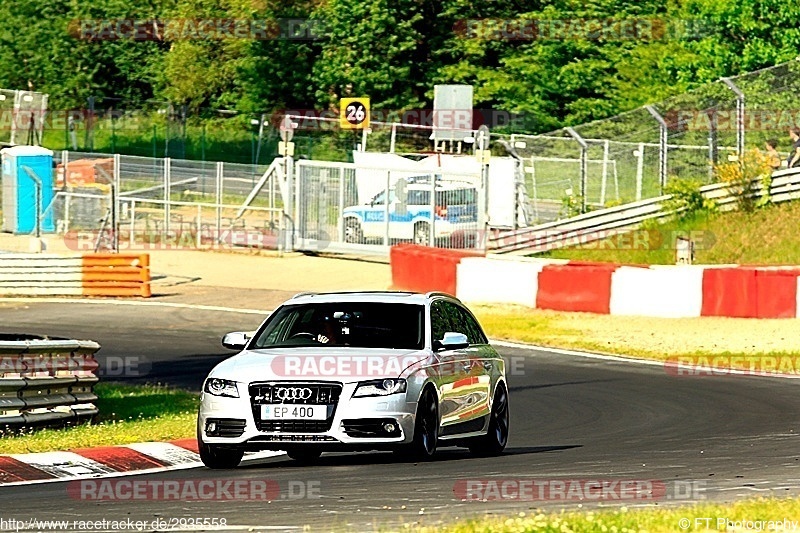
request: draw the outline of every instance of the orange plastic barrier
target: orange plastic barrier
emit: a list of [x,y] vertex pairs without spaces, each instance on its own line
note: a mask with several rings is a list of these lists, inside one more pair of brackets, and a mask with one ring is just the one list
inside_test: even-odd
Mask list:
[[132,296],[151,297],[149,258],[149,254],[84,254],[82,264],[82,291],[85,296]]
[[737,267],[739,268],[705,269],[703,277],[703,298],[702,315],[753,318],[791,318],[797,316],[797,280],[800,270],[771,270]]
[[459,250],[453,250],[406,244],[391,246],[390,255],[390,261],[392,273],[392,284],[395,289],[419,292],[440,291],[455,295],[456,291],[456,276],[457,266],[462,258],[470,256],[482,256],[482,253]]
[[797,287],[800,270],[757,270],[756,275],[756,317],[761,318],[793,318],[797,316]]
[[717,316],[754,318],[757,312],[756,281],[756,270],[752,268],[709,268],[704,270],[702,287],[703,299],[701,316]]
[[590,263],[570,263],[566,265],[546,265],[539,274],[536,302],[537,308],[565,311],[590,312],[604,314],[608,314],[610,310],[611,276],[618,266],[614,264]]

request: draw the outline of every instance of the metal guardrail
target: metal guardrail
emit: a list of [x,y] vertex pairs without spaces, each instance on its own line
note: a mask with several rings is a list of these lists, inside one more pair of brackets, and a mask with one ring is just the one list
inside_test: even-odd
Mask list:
[[14,335],[2,334],[0,338],[0,428],[20,429],[29,427],[56,426],[88,420],[97,414],[98,410],[94,403],[98,398],[92,389],[99,379],[95,373],[99,365],[94,355],[101,347],[94,341],[49,338],[29,335]]
[[[664,208],[664,204],[670,199],[671,194],[609,208],[590,212],[567,219],[515,230],[494,230],[488,238],[488,249],[496,253],[528,254],[560,248],[577,242],[586,243],[610,237],[615,233],[623,233],[638,226],[646,220],[665,218],[675,213]],[[800,168],[780,170],[774,173],[770,187],[770,199],[774,203],[800,199]],[[726,182],[702,186],[700,190],[704,197],[715,201],[722,211],[735,209],[738,199]],[[763,196],[763,188],[760,179],[752,180],[750,198],[756,198]]]

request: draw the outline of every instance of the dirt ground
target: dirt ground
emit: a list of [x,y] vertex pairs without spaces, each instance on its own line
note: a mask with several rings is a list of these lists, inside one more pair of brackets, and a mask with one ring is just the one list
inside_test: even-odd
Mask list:
[[599,351],[607,347],[615,347],[615,352],[631,353],[650,352],[653,356],[700,352],[718,354],[729,352],[738,354],[791,353],[800,353],[800,319],[748,319],[713,317],[671,319],[646,317],[626,317],[580,313],[560,313],[539,311],[547,316],[552,316],[554,326],[580,332],[573,341],[593,343]]

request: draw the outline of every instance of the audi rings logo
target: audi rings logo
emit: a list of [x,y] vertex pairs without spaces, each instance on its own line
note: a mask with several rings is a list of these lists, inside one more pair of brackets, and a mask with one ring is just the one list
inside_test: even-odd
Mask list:
[[308,400],[314,392],[310,388],[304,387],[279,387],[281,388],[276,388],[274,392],[275,398],[281,401],[292,400]]

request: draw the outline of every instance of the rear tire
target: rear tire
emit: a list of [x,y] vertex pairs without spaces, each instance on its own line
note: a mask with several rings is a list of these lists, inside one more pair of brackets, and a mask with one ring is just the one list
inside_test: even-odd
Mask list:
[[232,469],[237,467],[240,463],[243,457],[244,451],[241,449],[234,448],[221,445],[209,444],[204,443],[198,429],[197,441],[199,453],[201,460],[206,467],[213,469]]
[[353,218],[347,218],[344,223],[344,239],[346,243],[356,243],[360,244],[363,243],[363,231],[359,222]]
[[430,245],[430,227],[428,223],[422,222],[418,222],[414,227],[413,240],[414,244],[428,246]]
[[510,413],[509,408],[508,393],[505,385],[502,383],[497,386],[490,416],[490,422],[486,435],[474,439],[469,445],[470,452],[475,455],[484,457],[500,455],[506,446],[508,440],[510,427]]

